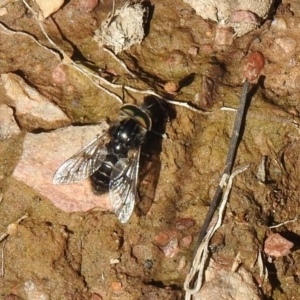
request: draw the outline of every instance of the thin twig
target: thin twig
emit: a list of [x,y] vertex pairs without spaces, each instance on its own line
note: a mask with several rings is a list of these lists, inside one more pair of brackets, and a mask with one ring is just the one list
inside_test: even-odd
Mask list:
[[236,272],[237,268],[238,269],[242,262],[241,255],[240,251],[239,250],[235,257],[233,261],[232,267],[231,268],[231,272]]
[[3,243],[1,257],[1,277],[4,277],[5,273],[4,264],[4,249],[7,241],[6,239]]
[[23,216],[19,218],[16,222],[12,223],[9,225],[8,226],[7,232],[0,237],[0,244],[3,240],[4,241],[3,243],[1,257],[1,276],[4,277],[4,251],[5,245],[7,241],[6,238],[12,233],[8,232],[11,230],[8,228],[15,224],[19,224],[22,220],[28,217],[27,213],[26,215]]
[[118,102],[123,103],[122,99],[116,94],[112,92],[96,82],[96,81],[91,78],[94,77],[98,79],[99,81],[103,81],[104,83],[109,85],[112,86],[112,85],[119,88],[122,88],[122,85],[116,85],[111,83],[100,76],[97,75],[89,71],[84,68],[82,68],[72,61],[72,62],[70,65],[89,78],[92,83],[97,87],[102,90],[109,95],[117,100]]
[[102,49],[106,52],[115,60],[122,66],[124,70],[134,78],[138,77],[131,71],[130,71],[124,62],[116,56],[114,52],[107,48],[108,47],[103,46]]
[[[292,125],[292,126],[297,128],[298,129],[300,128],[300,124],[295,120],[292,118],[296,118],[293,116],[291,116],[292,119],[286,118],[288,117],[283,117],[276,115],[277,116],[272,116],[272,119],[270,120],[277,122],[281,122],[285,124]],[[260,119],[261,118],[265,118],[265,116],[263,116],[263,117],[254,110],[252,110],[250,109],[248,113],[250,118],[256,118]],[[229,111],[236,112],[237,110],[236,108],[226,107],[221,107],[220,110],[223,111]]]
[[[199,291],[202,285],[206,262],[208,257],[209,249],[209,244],[210,240],[217,229],[221,226],[224,216],[225,209],[229,196],[233,183],[233,179],[240,173],[245,171],[250,166],[245,166],[233,172],[231,176],[226,179],[225,173],[219,185],[226,185],[226,188],[226,189],[223,195],[222,200],[220,207],[217,221],[208,231],[202,242],[197,249],[192,264],[191,268],[187,276],[184,284],[184,288],[186,292],[185,300],[191,299],[191,296]],[[227,186],[226,183],[228,179]]]
[[[21,217],[15,222],[9,225],[9,226],[13,224],[18,224],[24,219],[28,217],[27,213],[26,215],[25,215]],[[2,234],[2,236],[0,238],[0,242],[1,242],[7,238],[10,234],[11,233],[6,232],[8,233]]]
[[[237,112],[235,121],[233,129],[233,132],[231,140],[227,158],[225,168],[223,174],[227,174],[229,176],[231,173],[233,166],[237,149],[242,123],[244,116],[248,90],[250,84],[246,80],[243,86],[243,89],[239,106]],[[218,186],[213,199],[211,203],[207,214],[202,227],[199,234],[198,240],[196,244],[195,250],[196,252],[199,245],[200,245],[205,235],[210,222],[212,218],[219,203],[222,192],[222,186],[218,185]]]
[[184,107],[190,110],[199,114],[205,114],[203,115],[211,114],[211,112],[208,112],[195,108],[187,103],[187,102],[171,100],[165,98],[161,98],[168,103],[179,106]]
[[6,239],[8,238],[11,233],[10,231],[11,231],[10,227],[15,224],[19,224],[22,220],[28,217],[28,215],[27,214],[19,218],[16,222],[12,223],[9,225],[8,226],[7,232],[0,237],[0,243],[3,242],[2,250],[1,255],[1,277],[4,277],[5,272],[4,269],[4,251],[5,245],[7,241]]
[[67,58],[68,57],[62,49],[58,45],[54,43],[50,37],[48,35],[41,23],[39,19],[38,18],[37,14],[30,6],[26,1],[27,0],[22,0],[24,4],[30,11],[33,15],[35,19],[36,19],[38,24],[44,35],[51,45],[62,54],[63,58]]
[[290,220],[288,220],[284,222],[277,224],[278,225],[269,226],[270,229],[279,227],[289,223],[297,221],[299,218],[299,216],[296,216],[296,217]]
[[235,112],[238,110],[236,108],[226,107],[221,107],[220,110],[223,111],[231,111]]
[[9,235],[8,233],[4,233],[6,234],[2,234],[0,237],[0,242],[1,242],[6,239]]
[[260,278],[263,278],[264,281],[268,280],[268,270],[264,263],[263,258],[262,251],[259,251],[258,256],[258,265],[260,273]]
[[48,51],[49,51],[54,55],[60,60],[61,60],[58,53],[47,47],[42,44],[31,35],[27,33],[19,31],[14,31],[5,27],[0,21],[0,26],[3,30],[4,35],[5,34],[15,35],[22,35],[27,37],[34,41],[37,45],[43,48]]

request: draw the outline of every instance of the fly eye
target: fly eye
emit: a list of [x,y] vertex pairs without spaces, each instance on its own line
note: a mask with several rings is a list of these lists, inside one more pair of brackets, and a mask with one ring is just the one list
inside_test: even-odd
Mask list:
[[140,124],[142,126],[148,130],[150,126],[150,122],[146,122],[149,120],[142,117],[144,116],[137,116],[139,115],[135,116],[135,118]]
[[146,112],[139,107],[138,107],[135,105],[129,104],[125,104],[121,109],[121,111],[137,121],[143,127],[147,130],[150,131],[152,126],[151,119],[147,112]]

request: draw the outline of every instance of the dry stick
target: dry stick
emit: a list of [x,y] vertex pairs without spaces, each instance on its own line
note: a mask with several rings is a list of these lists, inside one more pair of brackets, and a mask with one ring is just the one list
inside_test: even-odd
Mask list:
[[4,240],[2,248],[1,259],[1,277],[4,277],[5,273],[4,260],[4,250],[7,240]]
[[[76,63],[72,61],[70,65],[89,78],[92,83],[97,87],[102,90],[109,95],[114,98],[119,102],[122,104],[123,104],[123,102],[121,98],[116,94],[105,88],[104,87],[93,80],[92,77],[96,77],[98,80],[102,80],[103,81],[111,86],[112,84],[103,78],[99,76],[94,74],[91,72],[86,70],[86,69],[79,67]],[[119,85],[118,88],[121,88],[122,86],[123,85]]]
[[288,220],[284,222],[277,224],[278,225],[269,226],[270,229],[279,227],[289,223],[297,221],[299,218],[299,216],[296,216],[296,217],[290,220]]
[[104,46],[101,48],[106,52],[115,60],[124,68],[124,70],[134,78],[138,77],[133,73],[133,72],[129,70],[125,63],[114,54],[115,53],[106,47]]
[[[229,150],[226,162],[226,166],[223,173],[222,178],[226,173],[228,176],[231,174],[237,150],[241,127],[244,115],[247,97],[248,90],[250,85],[248,81],[245,81],[241,97],[240,104],[238,108],[235,121]],[[210,205],[209,209],[202,227],[200,231],[198,239],[196,244],[194,253],[193,257],[194,259],[195,254],[205,235],[214,214],[219,203],[223,188],[219,183],[213,199]]]
[[226,206],[233,183],[234,178],[240,173],[246,171],[249,166],[246,166],[236,170],[228,177],[227,174],[224,174],[219,185],[224,186],[225,191],[222,196],[222,200],[218,214],[217,222],[212,226],[211,226],[203,240],[203,241],[196,251],[195,256],[192,262],[191,268],[185,280],[184,287],[186,293],[185,300],[190,300],[193,294],[197,293],[200,289],[203,283],[205,268],[209,254],[209,250],[208,246],[211,239],[215,232],[222,224],[224,218],[225,210]]
[[1,277],[4,277],[5,273],[4,264],[4,250],[7,239],[11,233],[11,227],[18,224],[23,220],[29,216],[27,214],[19,218],[16,222],[12,223],[9,225],[6,233],[1,235],[0,239],[0,243],[3,242],[2,250],[1,255]]
[[16,222],[12,223],[8,226],[8,230],[4,235],[3,233],[0,237],[0,243],[4,240],[10,235],[9,230],[9,228],[11,225],[18,224],[24,219],[28,217],[28,216],[26,213],[25,215],[19,218]]
[[4,29],[3,30],[2,32],[5,34],[10,35],[14,35],[14,34],[18,35],[22,35],[27,37],[32,40],[39,46],[50,52],[55,56],[60,59],[59,54],[51,49],[47,47],[42,44],[31,35],[27,33],[19,31],[16,31],[9,29],[0,22],[0,28]]

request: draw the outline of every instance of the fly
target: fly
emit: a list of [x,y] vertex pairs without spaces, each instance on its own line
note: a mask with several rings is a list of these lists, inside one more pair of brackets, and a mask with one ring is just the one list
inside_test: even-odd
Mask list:
[[134,208],[137,197],[137,185],[141,147],[145,139],[147,132],[151,131],[152,127],[152,120],[150,116],[151,106],[144,105],[140,107],[132,104],[126,104],[122,106],[118,120],[114,123],[105,131],[63,163],[58,169],[54,175],[53,180],[53,184],[64,184],[75,183],[85,179],[90,178],[95,194],[103,193],[108,191],[112,207],[114,212],[121,223],[126,223],[131,216]]

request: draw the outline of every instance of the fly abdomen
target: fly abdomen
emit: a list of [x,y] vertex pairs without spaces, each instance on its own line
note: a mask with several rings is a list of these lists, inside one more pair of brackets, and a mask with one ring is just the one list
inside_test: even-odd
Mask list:
[[103,193],[108,191],[109,189],[110,177],[113,169],[118,160],[118,158],[114,153],[113,155],[112,153],[107,155],[105,160],[102,164],[100,168],[92,174],[90,178],[91,178],[92,185],[95,193]]

